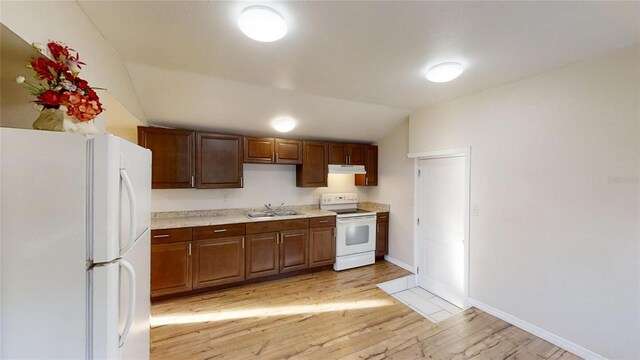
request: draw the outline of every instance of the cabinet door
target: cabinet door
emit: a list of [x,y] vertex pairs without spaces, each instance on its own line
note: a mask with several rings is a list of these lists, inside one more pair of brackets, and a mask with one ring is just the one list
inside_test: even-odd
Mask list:
[[282,231],[280,234],[280,264],[279,268],[281,273],[304,269],[309,267],[309,256],[308,245],[309,241],[308,236],[308,229],[298,230]]
[[176,242],[151,245],[151,296],[165,295],[192,290],[192,273],[191,250],[191,242]]
[[239,188],[243,187],[243,141],[241,136],[204,133],[196,133],[196,188]]
[[388,219],[380,222],[380,219],[377,224],[376,241],[376,256],[379,257],[388,254]]
[[348,157],[347,159],[349,165],[365,165],[365,153],[366,145],[358,144],[349,144],[347,153]]
[[310,228],[309,239],[310,267],[313,267],[333,264],[335,261],[335,227],[325,227],[321,228]]
[[246,279],[250,279],[277,274],[279,271],[279,251],[278,247],[279,233],[267,233],[247,235],[246,238]]
[[328,163],[335,165],[347,165],[347,144],[339,143],[328,143],[329,151],[329,158]]
[[195,174],[194,167],[194,131],[144,127],[138,127],[138,144],[152,151],[152,188],[156,189],[167,188],[190,188],[194,186],[193,179]]
[[245,240],[243,236],[194,241],[193,258],[193,288],[201,288],[241,281],[245,280]]
[[303,159],[302,158],[303,150],[302,145],[302,141],[296,140],[275,139],[275,163],[282,164],[302,164]]
[[297,166],[296,179],[298,187],[326,187],[328,179],[328,144],[325,142],[303,141],[303,163]]
[[370,145],[365,147],[365,166],[366,174],[355,174],[355,185],[360,186],[378,186],[378,147]]
[[274,158],[275,147],[274,146],[274,139],[270,138],[262,138],[244,137],[244,163],[273,163],[275,159]]

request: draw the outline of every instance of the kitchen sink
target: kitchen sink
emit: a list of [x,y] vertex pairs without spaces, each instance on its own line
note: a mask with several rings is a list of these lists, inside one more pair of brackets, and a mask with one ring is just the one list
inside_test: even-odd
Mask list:
[[275,213],[257,212],[253,212],[246,215],[251,218],[266,218],[275,217],[276,215]]
[[269,212],[255,212],[249,213],[246,215],[250,218],[271,218],[281,216],[289,216],[300,215],[302,214],[298,212],[293,210],[279,210],[281,211]]
[[287,216],[300,215],[302,214],[298,212],[293,210],[280,210],[282,211],[277,211],[275,212],[276,216]]

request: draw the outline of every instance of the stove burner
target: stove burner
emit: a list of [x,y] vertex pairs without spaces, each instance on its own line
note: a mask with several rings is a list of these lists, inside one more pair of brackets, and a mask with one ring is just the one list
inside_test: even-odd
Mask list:
[[367,213],[373,213],[370,211],[359,209],[340,209],[338,210],[330,210],[340,215],[348,214]]

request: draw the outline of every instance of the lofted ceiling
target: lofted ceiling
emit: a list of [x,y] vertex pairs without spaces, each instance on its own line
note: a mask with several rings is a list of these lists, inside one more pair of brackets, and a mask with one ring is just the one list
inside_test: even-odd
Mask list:
[[[275,135],[269,124],[275,116],[292,116],[300,123],[291,136],[364,141],[377,141],[419,107],[467,95],[494,86],[523,78],[640,42],[640,2],[408,2],[404,1],[372,2],[357,1],[266,2],[142,1],[114,2],[79,1],[81,8],[123,58],[147,118],[154,125],[233,131],[259,135]],[[236,18],[243,9],[254,4],[268,5],[281,13],[289,25],[289,32],[283,39],[272,43],[260,43],[246,37],[237,29]],[[427,67],[445,61],[460,61],[467,69],[457,80],[443,84],[429,83],[423,76]]]

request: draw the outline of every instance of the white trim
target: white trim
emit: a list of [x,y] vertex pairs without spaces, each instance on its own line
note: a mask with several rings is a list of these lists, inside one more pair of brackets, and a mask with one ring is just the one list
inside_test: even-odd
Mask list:
[[498,318],[507,322],[555,345],[576,355],[585,359],[589,359],[606,360],[606,358],[581,346],[559,336],[529,323],[505,312],[499,310],[476,299],[470,298],[468,300],[470,305],[475,307]]
[[470,154],[470,147],[462,147],[458,148],[443,150],[439,150],[422,152],[412,153],[408,153],[407,156],[409,158],[438,158],[458,156],[465,156]]
[[[414,203],[413,240],[414,262],[416,269],[420,263],[418,258],[419,250],[420,228],[417,223],[420,213],[420,200],[421,198],[419,172],[420,167],[419,160],[455,157],[465,157],[465,195],[464,203],[466,207],[464,214],[464,276],[464,308],[469,308],[470,288],[470,183],[470,174],[471,146],[451,149],[412,153],[406,155],[410,158],[414,158]],[[415,275],[417,280],[419,275]]]
[[414,267],[408,264],[394,258],[388,255],[385,255],[384,258],[387,261],[408,271],[412,273],[413,275],[416,272]]

